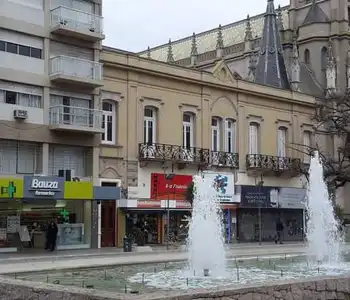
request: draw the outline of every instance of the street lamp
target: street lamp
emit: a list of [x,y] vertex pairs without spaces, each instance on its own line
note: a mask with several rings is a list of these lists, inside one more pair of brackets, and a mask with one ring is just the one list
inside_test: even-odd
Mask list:
[[[261,207],[261,201],[259,201],[258,211],[258,215],[259,231],[259,245],[261,245],[262,241],[262,224]],[[262,175],[261,174],[261,179],[258,183],[255,176],[255,184],[258,189],[258,191],[259,195],[261,191],[261,187],[262,187],[264,183]]]
[[[169,246],[170,230],[170,190],[168,187],[167,192],[167,209],[167,234],[166,239],[167,237],[167,242],[166,246],[167,250],[169,250]],[[174,178],[175,174],[171,173],[167,174],[166,171],[167,167],[163,165],[164,177],[166,181],[170,181]]]

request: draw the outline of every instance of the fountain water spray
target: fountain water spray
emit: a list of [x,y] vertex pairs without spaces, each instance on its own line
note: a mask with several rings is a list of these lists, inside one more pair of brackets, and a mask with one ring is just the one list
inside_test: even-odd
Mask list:
[[328,192],[328,190],[323,178],[323,168],[317,151],[311,159],[309,174],[309,183],[306,207],[308,219],[307,222],[307,231],[308,251],[312,259],[315,259],[316,261],[330,264],[336,264],[340,262],[341,258],[341,253],[340,248],[342,241],[339,231],[339,225],[337,220],[334,215],[334,210]]
[[204,172],[202,175],[197,175],[193,177],[194,187],[194,196],[192,214],[189,226],[189,233],[187,242],[189,257],[188,261],[190,270],[193,274],[197,274],[207,276],[223,276],[226,271],[226,257],[223,233],[223,225],[220,206],[220,202],[217,198],[217,193],[214,186],[212,176],[205,176]]

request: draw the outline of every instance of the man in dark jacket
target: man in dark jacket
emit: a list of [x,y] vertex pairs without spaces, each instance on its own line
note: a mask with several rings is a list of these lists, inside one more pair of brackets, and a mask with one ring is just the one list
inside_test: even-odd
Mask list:
[[278,219],[276,223],[276,234],[275,243],[283,244],[283,234],[284,226],[280,219]]
[[50,251],[54,251],[56,247],[56,243],[57,239],[58,231],[57,221],[55,220],[56,219],[52,220],[48,226],[47,231],[47,241],[45,249],[49,249]]

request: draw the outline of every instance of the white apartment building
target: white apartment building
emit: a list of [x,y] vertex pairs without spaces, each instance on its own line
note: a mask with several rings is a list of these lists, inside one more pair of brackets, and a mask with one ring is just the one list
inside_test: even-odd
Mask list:
[[[96,201],[62,200],[58,196],[54,203],[44,200],[39,203],[23,200],[18,206],[14,206],[12,199],[6,199],[7,183],[14,178],[19,180],[28,176],[57,176],[68,173],[81,181],[92,181],[94,185],[98,185],[99,159],[99,146],[103,129],[103,115],[99,102],[100,88],[103,84],[102,66],[99,62],[100,58],[101,43],[104,38],[101,0],[0,0],[0,187],[0,229],[9,232],[9,216],[16,214],[21,216],[21,224],[30,228],[31,224],[46,224],[54,216],[69,216],[69,223],[75,225],[71,227],[72,240],[62,242],[76,246],[97,247],[97,240],[90,236],[97,236],[97,217],[99,209]],[[0,241],[7,234],[0,234]],[[80,241],[74,241],[75,235]]]
[[73,176],[84,178],[98,178],[98,165],[93,165],[94,155],[98,163],[98,153],[97,149],[102,131],[102,113],[99,109],[99,87],[103,86],[102,66],[99,62],[101,42],[104,38],[103,29],[101,0],[1,0],[0,5],[0,176],[38,174],[57,176],[59,170],[71,170]]

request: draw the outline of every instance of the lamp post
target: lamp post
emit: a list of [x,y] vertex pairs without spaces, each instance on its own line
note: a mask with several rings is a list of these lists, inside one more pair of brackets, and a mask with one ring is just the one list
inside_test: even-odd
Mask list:
[[[166,246],[167,250],[169,250],[169,246],[170,228],[170,189],[168,186],[167,191],[167,209],[166,207],[167,213],[167,232],[166,239],[167,237],[167,242]],[[175,174],[171,173],[167,174],[166,171],[167,167],[163,165],[164,177],[167,182],[172,180],[174,178]]]
[[[261,202],[259,201],[258,211],[258,215],[259,233],[259,245],[261,245],[262,241],[262,224],[261,207]],[[262,175],[261,174],[261,179],[258,183],[255,176],[255,184],[258,189],[258,192],[260,196],[261,188],[264,183]]]

